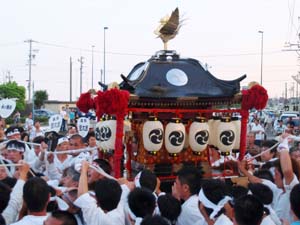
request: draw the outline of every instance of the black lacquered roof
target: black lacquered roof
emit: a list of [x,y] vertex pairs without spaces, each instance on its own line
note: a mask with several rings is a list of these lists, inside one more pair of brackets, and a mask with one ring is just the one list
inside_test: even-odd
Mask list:
[[213,76],[209,71],[205,70],[197,60],[189,58],[180,58],[178,54],[174,51],[159,51],[146,62],[137,64],[132,70],[127,77],[121,75],[124,81],[120,85],[121,89],[130,91],[130,93],[143,98],[172,98],[187,97],[210,98],[231,97],[240,92],[240,83],[246,76],[246,74],[234,80],[229,81],[221,80]]

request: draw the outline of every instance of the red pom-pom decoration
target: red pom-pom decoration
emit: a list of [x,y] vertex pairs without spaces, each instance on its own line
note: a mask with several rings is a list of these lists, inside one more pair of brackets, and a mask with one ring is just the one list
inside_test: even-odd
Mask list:
[[127,113],[129,97],[129,93],[128,91],[120,90],[116,88],[115,88],[105,91],[103,96],[106,102],[105,110],[105,114],[106,113],[111,115],[114,114],[117,116],[125,116],[126,112]]
[[106,104],[106,102],[103,96],[104,96],[103,92],[98,90],[97,95],[94,99],[96,112],[96,115],[98,119],[102,117],[102,116],[105,112]]
[[78,107],[81,112],[88,113],[88,112],[90,109],[94,109],[95,108],[94,101],[92,97],[90,92],[86,92],[88,93],[82,93],[79,98],[77,102],[76,101],[76,106]]
[[243,90],[242,93],[243,98],[242,103],[242,109],[247,110],[254,108],[258,110],[264,109],[266,105],[268,100],[268,96],[267,91],[265,88],[260,85],[256,84],[249,89],[247,90]]

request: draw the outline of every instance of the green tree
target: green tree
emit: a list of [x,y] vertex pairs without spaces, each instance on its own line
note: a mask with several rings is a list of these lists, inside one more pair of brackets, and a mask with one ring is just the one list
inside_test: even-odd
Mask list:
[[35,91],[34,94],[34,102],[35,108],[41,109],[40,108],[44,105],[44,101],[48,100],[48,94],[46,90],[37,90],[39,91]]
[[5,84],[0,84],[0,98],[15,98],[17,99],[16,104],[16,110],[21,111],[25,109],[25,92],[26,90],[24,86],[19,86],[14,80],[13,82],[3,83]]

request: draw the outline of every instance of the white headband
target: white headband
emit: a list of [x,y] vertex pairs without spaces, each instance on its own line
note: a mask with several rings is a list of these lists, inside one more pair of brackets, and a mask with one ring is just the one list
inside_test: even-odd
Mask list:
[[135,177],[134,180],[135,187],[140,188],[141,188],[140,179],[142,172],[141,170]]
[[50,201],[56,201],[59,209],[63,211],[64,211],[68,210],[69,206],[64,200],[56,196],[54,196],[50,198]]
[[7,150],[14,150],[19,152],[23,152],[26,150],[22,147],[18,146],[14,144],[10,144],[7,148]]
[[57,145],[59,145],[63,143],[64,142],[69,142],[68,138],[66,137],[62,137],[58,139],[58,141]]
[[228,201],[232,200],[232,198],[228,196],[226,196],[221,200],[219,201],[217,205],[211,202],[205,195],[203,191],[203,189],[201,189],[199,193],[198,197],[200,201],[204,206],[213,210],[213,212],[209,215],[210,219],[213,219],[224,206]]
[[14,130],[7,133],[6,136],[8,137],[12,136],[16,134],[20,134],[19,130],[18,129],[14,129]]

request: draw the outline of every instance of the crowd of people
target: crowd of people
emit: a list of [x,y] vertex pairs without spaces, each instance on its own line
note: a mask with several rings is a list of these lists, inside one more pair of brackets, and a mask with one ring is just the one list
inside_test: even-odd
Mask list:
[[[205,225],[229,225],[233,224],[242,225],[300,224],[300,185],[298,180],[300,175],[299,165],[300,157],[295,154],[291,142],[295,142],[294,137],[283,131],[277,141],[256,141],[256,131],[250,130],[247,139],[247,153],[244,160],[236,162],[241,176],[248,178],[247,185],[241,185],[222,178],[216,179],[204,178],[201,169],[189,166],[183,166],[177,173],[170,193],[163,192],[160,187],[160,180],[153,171],[146,169],[141,170],[132,181],[122,178],[114,179],[113,161],[103,157],[96,144],[95,133],[91,130],[85,139],[78,134],[76,126],[68,129],[67,135],[59,135],[55,144],[46,134],[38,132],[38,127],[35,128],[35,135],[29,137],[30,144],[22,139],[24,130],[14,127],[7,128],[1,140],[0,173],[0,224],[27,225],[31,224],[62,225],[111,225]],[[32,123],[34,128],[36,123]]]

